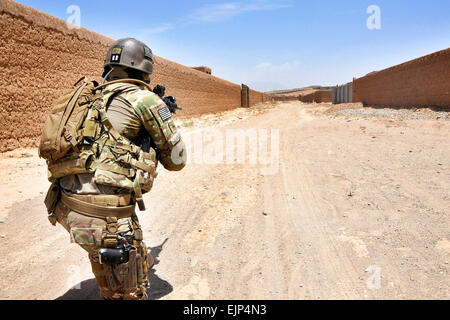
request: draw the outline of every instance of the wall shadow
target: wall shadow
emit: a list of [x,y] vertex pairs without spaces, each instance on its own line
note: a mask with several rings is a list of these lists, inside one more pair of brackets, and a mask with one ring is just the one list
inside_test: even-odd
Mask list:
[[[81,282],[77,285],[55,300],[102,300],[98,286],[95,278]],[[160,299],[173,291],[172,285],[167,281],[160,278],[155,274],[155,270],[152,268],[148,274],[150,285],[147,291],[149,301],[150,300],[155,300]],[[165,239],[165,241],[160,245],[152,248],[148,247],[149,252],[154,258],[156,266],[159,262],[158,257],[162,250],[164,245],[169,240]]]

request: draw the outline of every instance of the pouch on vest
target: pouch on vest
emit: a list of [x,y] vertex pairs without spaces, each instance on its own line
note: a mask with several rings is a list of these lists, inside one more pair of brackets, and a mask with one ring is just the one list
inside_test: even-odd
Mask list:
[[48,191],[45,199],[44,202],[47,209],[48,214],[48,218],[51,224],[54,226],[56,225],[56,216],[54,212],[55,212],[56,206],[60,198],[61,193],[61,189],[59,183],[59,181],[54,181],[51,185]]

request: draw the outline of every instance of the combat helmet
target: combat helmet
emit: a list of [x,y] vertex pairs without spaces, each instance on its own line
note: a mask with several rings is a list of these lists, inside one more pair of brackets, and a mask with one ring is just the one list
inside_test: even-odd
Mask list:
[[118,40],[111,45],[107,53],[104,65],[105,70],[113,68],[115,66],[120,66],[137,70],[149,75],[153,73],[154,60],[152,50],[142,42],[133,38],[125,38]]

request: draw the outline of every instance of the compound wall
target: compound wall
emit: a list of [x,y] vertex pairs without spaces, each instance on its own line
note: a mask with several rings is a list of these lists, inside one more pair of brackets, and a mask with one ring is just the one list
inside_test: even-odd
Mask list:
[[409,107],[424,107],[429,106],[450,107],[450,48],[380,71],[372,73],[364,77],[354,80],[353,97],[353,101],[358,102],[362,102],[369,105]]
[[268,100],[273,101],[289,102],[290,101],[300,101],[300,96],[284,95],[274,95],[270,96],[269,94],[268,99]]
[[[0,0],[0,87],[0,152],[12,150],[18,147],[27,147],[36,146],[47,114],[54,100],[83,76],[98,80],[102,73],[104,57],[109,46],[113,40],[86,29],[68,29],[66,22],[28,7],[9,0]],[[156,56],[155,70],[152,79],[152,85],[160,83],[166,86],[168,94],[176,97],[183,110],[179,115],[183,117],[228,110],[241,106],[241,89],[239,85],[224,80]],[[253,91],[250,106],[264,99],[260,93]]]
[[253,106],[260,103],[263,103],[270,100],[270,98],[267,94],[250,89],[249,90],[249,98],[250,106]]
[[332,102],[332,91],[330,90],[319,90],[314,92],[314,102],[319,103],[327,103]]
[[309,94],[303,95],[301,96],[300,99],[301,102],[311,103],[314,102],[314,94],[315,96],[314,92]]

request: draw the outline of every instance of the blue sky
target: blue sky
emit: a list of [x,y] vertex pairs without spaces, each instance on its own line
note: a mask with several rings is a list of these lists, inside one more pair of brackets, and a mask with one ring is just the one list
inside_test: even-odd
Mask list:
[[[115,39],[123,37],[136,37],[149,45],[155,54],[188,66],[206,65],[212,68],[214,75],[236,83],[246,83],[258,90],[284,89],[313,85],[334,85],[351,81],[353,77],[360,77],[374,70],[379,70],[446,48],[450,47],[450,0],[413,1],[399,0],[366,0],[316,1],[263,0],[177,1],[143,1],[29,0],[19,2],[67,21],[71,14],[66,11],[71,4],[79,6],[81,13],[81,26]],[[372,15],[365,12],[371,4],[380,7],[381,29],[369,30],[365,22]]]

